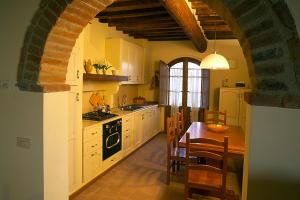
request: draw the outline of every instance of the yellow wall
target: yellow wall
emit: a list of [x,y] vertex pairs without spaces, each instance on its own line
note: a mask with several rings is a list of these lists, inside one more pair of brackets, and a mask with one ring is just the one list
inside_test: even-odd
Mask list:
[[[168,63],[173,60],[180,57],[192,57],[200,60],[205,56],[213,52],[213,41],[209,41],[207,51],[203,53],[198,52],[190,41],[152,42],[148,42],[144,40],[137,40],[124,34],[120,31],[116,31],[114,27],[109,27],[105,24],[99,23],[97,19],[93,19],[84,30],[85,39],[84,44],[84,58],[94,61],[102,61],[105,57],[105,39],[108,38],[121,37],[131,42],[146,46],[145,71],[145,76],[146,84],[137,86],[122,85],[122,91],[118,92],[118,83],[110,83],[107,88],[116,88],[112,90],[117,91],[117,92],[112,93],[104,88],[102,83],[97,83],[93,85],[93,91],[101,90],[100,92],[104,93],[107,103],[114,107],[117,105],[117,97],[121,98],[125,92],[129,97],[129,103],[137,95],[145,97],[149,101],[158,101],[158,89],[154,90],[150,90],[150,84],[155,70],[158,70],[158,63],[160,59]],[[235,82],[242,81],[246,83],[247,87],[251,87],[246,64],[241,48],[237,40],[218,40],[216,45],[217,47],[217,52],[223,55],[230,60],[230,63],[233,69],[226,71],[211,71],[210,96],[210,109],[218,109],[218,89],[222,84],[223,79],[229,79],[229,86],[233,87]],[[83,92],[83,112],[89,112],[92,108],[88,102],[91,92]],[[87,88],[85,82],[83,88]]]
[[[130,42],[138,44],[143,46],[143,40],[137,40],[124,34],[120,31],[116,31],[115,27],[108,27],[107,24],[99,23],[97,19],[93,19],[84,29],[84,59],[91,59],[92,63],[97,62],[101,62],[105,57],[105,38],[122,38]],[[84,81],[83,86],[83,103],[82,112],[85,113],[93,110],[92,106],[90,105],[89,100],[90,96],[94,93],[98,93],[105,98],[105,103],[110,105],[112,107],[116,107],[118,104],[118,97],[121,102],[122,96],[126,94],[128,99],[127,103],[130,104],[132,103],[132,99],[137,96],[138,92],[138,85],[122,85],[120,86],[119,82],[106,82]],[[107,73],[110,74],[110,68]],[[91,72],[95,74],[95,71]]]
[[[217,108],[218,104],[218,88],[222,86],[222,80],[227,79],[229,80],[229,86],[233,87],[235,82],[240,81],[244,81],[246,84],[246,86],[251,88],[246,61],[245,61],[242,50],[237,40],[218,40],[216,44],[217,52],[225,56],[229,60],[231,65],[234,69],[229,70],[225,71],[211,71],[210,92],[210,109]],[[182,57],[192,57],[201,60],[205,56],[213,52],[213,41],[209,41],[207,51],[203,53],[198,52],[190,41],[177,41],[171,42],[148,42],[147,45],[148,51],[150,51],[149,55],[149,62],[145,65],[149,67],[150,77],[153,76],[155,69],[159,69],[158,68],[159,59],[167,63],[177,58]],[[150,84],[139,87],[139,95],[146,97],[148,99],[153,100],[158,99],[154,90],[149,91]]]

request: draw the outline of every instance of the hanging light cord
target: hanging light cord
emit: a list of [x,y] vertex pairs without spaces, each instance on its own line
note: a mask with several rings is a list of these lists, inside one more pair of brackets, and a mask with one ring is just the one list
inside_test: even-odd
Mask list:
[[216,33],[217,29],[216,20],[215,23],[215,27],[214,40],[214,52],[212,53],[216,53]]

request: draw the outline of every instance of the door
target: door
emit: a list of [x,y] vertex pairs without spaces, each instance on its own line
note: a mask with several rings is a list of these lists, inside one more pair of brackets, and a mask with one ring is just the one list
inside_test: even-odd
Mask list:
[[79,188],[82,182],[82,144],[81,123],[81,116],[80,111],[81,107],[80,94],[78,91],[78,87],[76,86],[72,86],[69,95],[69,135],[68,139],[69,151],[69,191],[70,193],[74,191]]
[[240,103],[240,94],[239,90],[233,89],[225,89],[221,88],[220,97],[220,103],[219,110],[221,111],[225,111],[226,109],[227,117],[227,124],[230,125],[239,126],[239,121]]
[[168,100],[169,82],[169,68],[167,64],[162,61],[161,60],[159,64],[160,74],[159,86],[160,90],[159,99],[159,104],[162,105],[167,106],[168,104]]

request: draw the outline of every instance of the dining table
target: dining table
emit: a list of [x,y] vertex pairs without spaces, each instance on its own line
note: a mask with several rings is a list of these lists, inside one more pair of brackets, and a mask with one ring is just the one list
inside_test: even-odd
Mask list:
[[[224,136],[228,136],[228,155],[231,157],[237,157],[242,158],[244,157],[245,147],[245,135],[241,127],[233,126],[228,126],[227,130],[223,132],[215,132],[209,129],[206,123],[202,122],[193,122],[188,129],[184,135],[181,138],[179,142],[179,147],[185,147],[186,143],[186,133],[190,133],[190,137],[191,139],[198,138],[207,138],[222,141],[224,140]],[[222,152],[222,148],[214,146],[205,144],[198,144],[193,147],[205,150],[217,152]]]

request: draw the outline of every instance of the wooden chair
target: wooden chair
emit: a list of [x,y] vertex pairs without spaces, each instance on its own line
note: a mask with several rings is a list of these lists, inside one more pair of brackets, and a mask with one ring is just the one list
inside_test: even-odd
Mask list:
[[176,133],[179,137],[180,140],[181,137],[184,133],[184,121],[183,112],[177,112],[176,121]]
[[185,148],[178,148],[178,141],[175,128],[175,121],[173,117],[168,117],[167,120],[167,146],[167,183],[169,186],[170,182],[170,178],[171,174],[178,175],[183,175],[179,173],[180,167],[180,165],[184,164],[185,160]]
[[222,112],[220,111],[205,111],[205,123],[212,124],[210,123],[218,124],[222,124],[226,125],[226,111]]
[[[224,200],[226,196],[226,183],[227,167],[228,145],[228,137],[224,137],[224,141],[219,141],[212,139],[200,138],[194,139],[190,139],[190,134],[186,132],[186,166],[185,189],[185,199],[191,198],[192,190],[207,191],[209,196],[214,196]],[[212,166],[206,163],[192,162],[190,158],[191,157],[202,157],[222,162],[222,164],[220,167]],[[202,144],[204,143],[210,145],[222,147],[224,151],[220,153],[215,153],[207,151],[194,148],[196,146]]]

